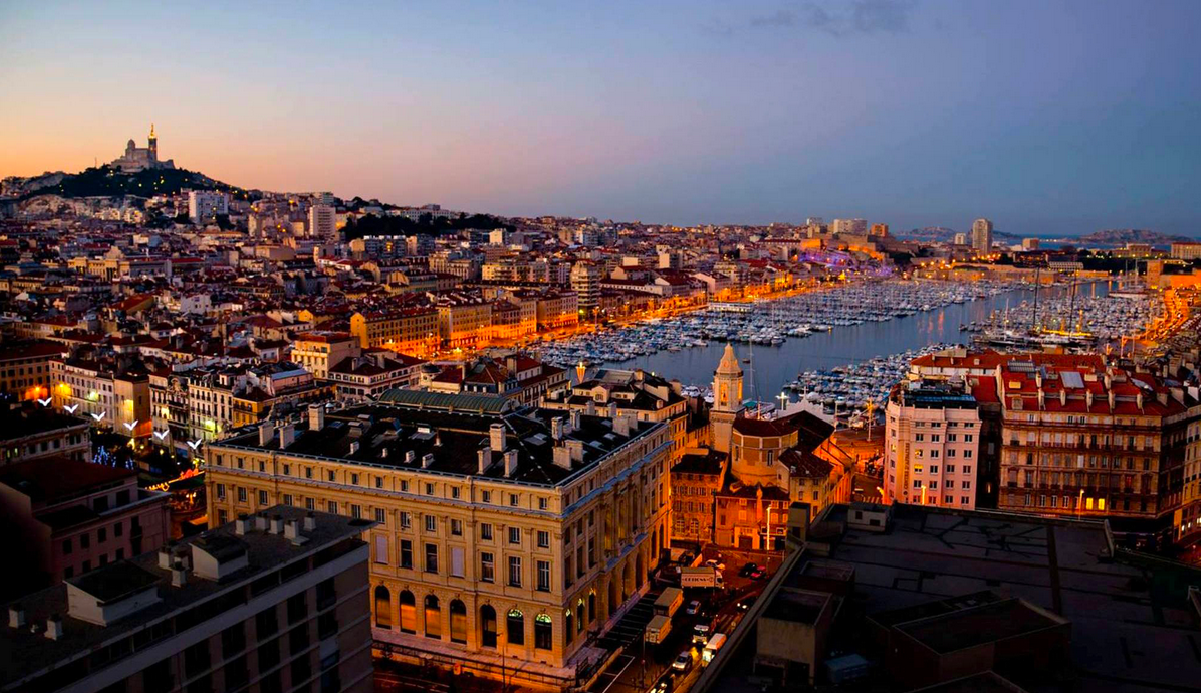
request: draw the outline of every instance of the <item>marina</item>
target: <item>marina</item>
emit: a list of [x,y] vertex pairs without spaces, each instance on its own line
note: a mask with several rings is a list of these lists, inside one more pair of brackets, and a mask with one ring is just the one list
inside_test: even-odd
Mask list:
[[[733,342],[746,374],[746,398],[769,402],[779,400],[781,394],[842,411],[882,402],[892,384],[902,377],[912,357],[965,342],[1004,326],[1007,312],[1012,327],[1032,317],[1036,292],[1032,287],[1010,283],[962,283],[884,280],[839,286],[772,302],[720,305],[690,315],[544,344],[539,348],[543,358],[565,367],[639,368],[684,382],[691,394],[707,395],[712,373],[726,342]],[[1109,297],[1109,283],[1099,282],[1080,286],[1058,285],[1038,289],[1040,320],[1048,327],[1057,327],[1060,314],[1066,325],[1069,305],[1082,325],[1109,339],[1138,331],[1154,309],[1127,298]],[[1052,340],[1032,347],[1057,346]]]

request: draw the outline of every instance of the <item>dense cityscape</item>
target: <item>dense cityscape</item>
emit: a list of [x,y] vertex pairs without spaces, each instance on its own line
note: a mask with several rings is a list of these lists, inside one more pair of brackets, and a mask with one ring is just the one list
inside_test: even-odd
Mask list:
[[[739,18],[719,4],[697,28],[652,6],[618,19],[605,10],[490,8],[470,23],[449,8],[360,8],[364,24],[282,28],[263,7],[216,7],[191,28],[148,7],[0,7],[15,106],[0,121],[0,327],[0,531],[10,569],[1,584],[0,693],[446,693],[1125,692],[1201,690],[1201,264],[1190,109],[1171,96],[1109,81],[1160,82],[1153,64],[1196,87],[1191,55],[1169,69],[1158,56],[1196,9],[1167,2],[1146,14],[1054,3],[1035,21],[986,4],[852,0],[767,10]],[[991,42],[1058,25],[1103,46],[1122,33],[1138,69],[1111,69],[1040,39],[1039,60],[1005,56],[978,74],[962,67],[993,47],[952,45],[925,62],[946,21]],[[1019,114],[988,112],[1020,63]],[[138,68],[148,72],[140,99],[105,80]],[[441,27],[436,39],[408,30],[402,52],[381,27]],[[1049,111],[1078,87],[1088,114]],[[931,73],[952,99],[932,107],[922,80]],[[71,16],[69,52],[44,28]],[[252,122],[254,149],[219,135]],[[939,173],[906,160],[927,157],[959,157]],[[313,168],[314,141],[345,123]],[[432,147],[448,166],[404,158]],[[1051,164],[1049,140],[1066,141],[1067,159]],[[124,36],[93,55],[89,35]],[[95,132],[123,129],[95,155]],[[885,109],[847,84],[894,99]],[[755,85],[755,72],[799,81]],[[811,104],[839,103],[835,122]]]

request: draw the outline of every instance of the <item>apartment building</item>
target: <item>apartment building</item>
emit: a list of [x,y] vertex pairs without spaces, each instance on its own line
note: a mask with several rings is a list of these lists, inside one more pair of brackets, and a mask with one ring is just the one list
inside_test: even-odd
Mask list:
[[6,395],[14,399],[27,400],[45,399],[50,397],[51,377],[51,361],[65,359],[69,354],[69,350],[65,345],[52,342],[27,342],[6,345],[0,348],[0,395]]
[[436,296],[439,332],[443,345],[452,349],[470,349],[488,342],[492,333],[492,304],[477,295],[455,293]]
[[11,597],[48,586],[163,545],[170,537],[168,493],[139,489],[136,472],[63,457],[52,457],[0,466],[0,516],[10,532],[7,541],[7,557],[22,569],[13,573],[3,591]]
[[1154,542],[1171,539],[1176,514],[1183,504],[1189,425],[1197,420],[1196,400],[1175,381],[1112,364],[1099,355],[1032,355],[1011,360],[998,369],[995,382],[1002,409],[999,508],[1081,517],[1107,516],[1116,533]]
[[93,421],[93,425],[127,437],[142,438],[151,436],[152,427],[148,376],[139,370],[123,368],[115,363],[104,363],[80,359],[56,360],[51,363],[52,397],[54,406]]
[[603,277],[603,268],[596,264],[588,261],[579,261],[572,266],[570,273],[570,285],[572,290],[577,296],[578,307],[588,316],[597,308]]
[[1176,542],[1182,544],[1192,544],[1201,539],[1201,405],[1194,405],[1191,409],[1186,430],[1185,453],[1183,476],[1184,483],[1180,510],[1174,516],[1174,537]]
[[715,495],[721,490],[728,460],[728,454],[705,448],[690,448],[684,450],[678,462],[673,465],[670,472],[672,503],[672,538],[704,543],[711,542],[715,531]]
[[537,300],[536,315],[538,330],[552,331],[575,328],[579,321],[579,313],[578,294],[574,291],[548,291],[541,294]]
[[293,340],[290,360],[309,371],[317,379],[328,379],[330,368],[340,363],[345,359],[359,356],[364,345],[353,335],[345,332],[313,331],[297,335]]
[[530,686],[560,688],[576,685],[576,673],[597,651],[584,646],[589,633],[606,631],[640,591],[646,590],[661,550],[669,545],[668,431],[660,424],[530,409],[516,410],[511,402],[498,397],[397,390],[385,394],[378,403],[330,413],[316,406],[299,425],[266,426],[210,444],[206,449],[209,516],[217,522],[278,503],[373,520],[379,524],[368,533],[374,636],[404,660],[450,662],[474,674]]
[[334,387],[328,382],[317,382],[308,371],[291,362],[200,367],[157,372],[150,375],[151,414],[155,435],[152,443],[174,447],[183,455],[194,455],[198,442],[217,440],[229,430],[259,422],[273,413],[302,409],[310,403],[333,399]]
[[433,306],[420,305],[391,309],[381,309],[354,313],[350,319],[350,333],[358,338],[361,348],[380,347],[416,356],[424,356],[437,350],[440,342],[439,311]]
[[374,526],[371,521],[275,506],[252,518],[242,518],[175,545],[115,562],[8,604],[8,624],[0,638],[0,691],[93,692],[127,691],[131,693],[237,691],[312,691],[367,693],[372,690],[371,637],[367,578],[368,546],[360,537]]
[[940,381],[912,380],[902,382],[893,389],[886,410],[883,493],[885,502],[900,502],[974,510],[980,481],[978,477],[982,426],[979,404],[973,391],[981,389],[983,397],[993,390],[992,380],[975,376],[969,382],[961,379]]
[[69,414],[32,402],[8,404],[0,416],[0,466],[23,461],[57,457],[64,457],[88,462],[92,459],[90,437],[91,420]]

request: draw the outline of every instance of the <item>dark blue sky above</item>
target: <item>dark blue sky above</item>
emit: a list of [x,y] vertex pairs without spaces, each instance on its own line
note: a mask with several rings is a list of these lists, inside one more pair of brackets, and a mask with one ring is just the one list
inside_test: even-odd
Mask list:
[[809,2],[528,3],[304,4],[272,7],[214,3],[188,9],[130,4],[6,3],[0,7],[0,87],[10,98],[0,117],[0,176],[80,167],[114,156],[153,119],[165,154],[183,165],[243,186],[369,195],[401,203],[439,202],[448,207],[511,214],[551,213],[673,223],[800,221],[807,216],[857,216],[903,229],[931,225],[966,229],[977,216],[992,217],[998,229],[1021,234],[1066,234],[1129,226],[1196,236],[1201,229],[1201,134],[1201,53],[1196,48],[1201,2],[996,2],[916,0]]

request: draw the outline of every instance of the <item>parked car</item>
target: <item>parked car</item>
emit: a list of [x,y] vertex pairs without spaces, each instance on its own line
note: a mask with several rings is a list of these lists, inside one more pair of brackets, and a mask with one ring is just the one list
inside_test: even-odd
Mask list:
[[757,580],[765,578],[767,574],[766,566],[762,565],[756,565],[749,575],[751,579]]
[[694,616],[700,613],[701,607],[701,603],[696,600],[692,600],[688,605],[686,611],[686,615]]
[[671,665],[674,670],[683,672],[688,670],[692,663],[692,654],[690,650],[680,653]]
[[710,559],[705,562],[705,564],[711,566],[720,571],[724,571],[726,569],[726,565],[716,559]]
[[739,570],[739,576],[745,578],[750,577],[757,567],[756,563],[752,562],[748,562]]
[[749,599],[745,599],[740,601],[736,605],[736,609],[742,611],[747,611],[754,600]]

